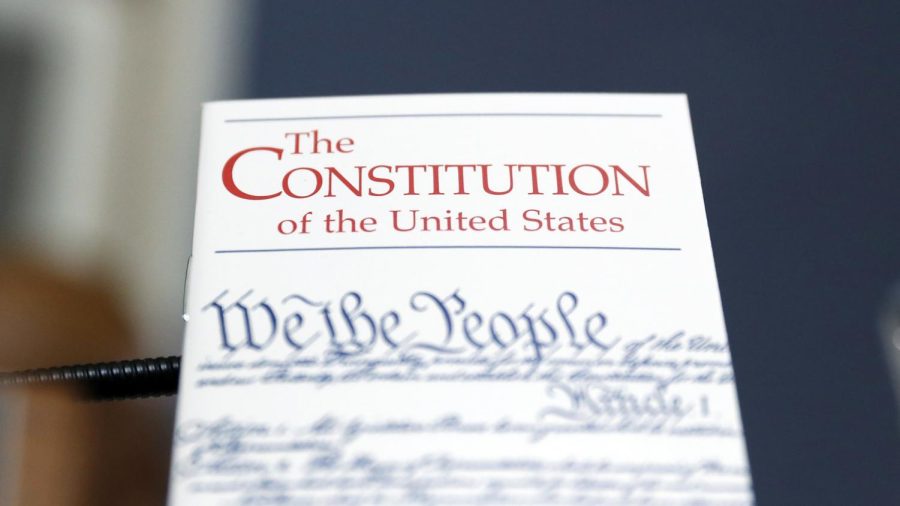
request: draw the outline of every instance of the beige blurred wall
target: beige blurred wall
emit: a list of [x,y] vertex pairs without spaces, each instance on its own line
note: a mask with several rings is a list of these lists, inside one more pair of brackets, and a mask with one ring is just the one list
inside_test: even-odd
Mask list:
[[182,332],[181,307],[185,268],[190,249],[201,102],[241,96],[252,10],[250,2],[205,0],[0,0],[0,44],[21,43],[28,47],[34,63],[22,128],[20,177],[6,207],[12,210],[0,248],[39,258],[75,277],[101,277],[109,280],[137,332],[142,355],[180,354]]

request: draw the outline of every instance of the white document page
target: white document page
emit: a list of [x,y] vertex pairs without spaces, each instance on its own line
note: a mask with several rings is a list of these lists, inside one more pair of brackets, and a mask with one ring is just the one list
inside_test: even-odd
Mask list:
[[658,94],[451,94],[213,102],[204,107],[193,251],[186,308],[187,323],[171,478],[170,505],[533,505],[537,504],[748,505],[753,497],[686,96]]

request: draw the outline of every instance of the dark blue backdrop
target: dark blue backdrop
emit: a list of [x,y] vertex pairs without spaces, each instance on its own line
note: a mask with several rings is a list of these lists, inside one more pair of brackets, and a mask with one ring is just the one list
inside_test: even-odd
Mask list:
[[819,0],[773,4],[721,2],[415,1],[357,2],[333,1],[263,1],[257,17],[250,95],[272,97],[423,92],[510,91],[685,92],[689,95],[705,195],[758,500],[761,505],[900,505],[900,438],[892,393],[876,331],[877,312],[891,284],[900,280],[900,185],[897,160],[899,2],[830,2]]

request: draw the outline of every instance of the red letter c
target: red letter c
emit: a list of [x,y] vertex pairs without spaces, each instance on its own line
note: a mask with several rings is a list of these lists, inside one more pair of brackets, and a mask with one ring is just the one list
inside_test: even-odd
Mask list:
[[222,180],[225,187],[230,193],[240,198],[250,200],[265,200],[278,197],[282,192],[262,196],[249,194],[239,189],[234,181],[233,174],[235,164],[240,157],[247,153],[255,151],[269,151],[277,154],[278,160],[282,159],[283,149],[268,147],[253,147],[238,152],[231,156],[225,164],[222,171]]

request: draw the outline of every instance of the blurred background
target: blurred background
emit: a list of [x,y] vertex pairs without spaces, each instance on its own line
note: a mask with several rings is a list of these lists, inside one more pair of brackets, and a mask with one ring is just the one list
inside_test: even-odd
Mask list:
[[[900,9],[897,2],[726,2],[434,1],[0,0],[0,369],[10,369],[180,353],[182,292],[190,248],[201,102],[230,98],[485,91],[679,92],[689,95],[705,196],[757,496],[760,504],[900,505],[900,434],[895,393],[900,374],[900,173],[897,169]],[[173,398],[90,405],[75,402],[67,392],[39,390],[0,396],[0,505],[148,505],[164,503]]]

